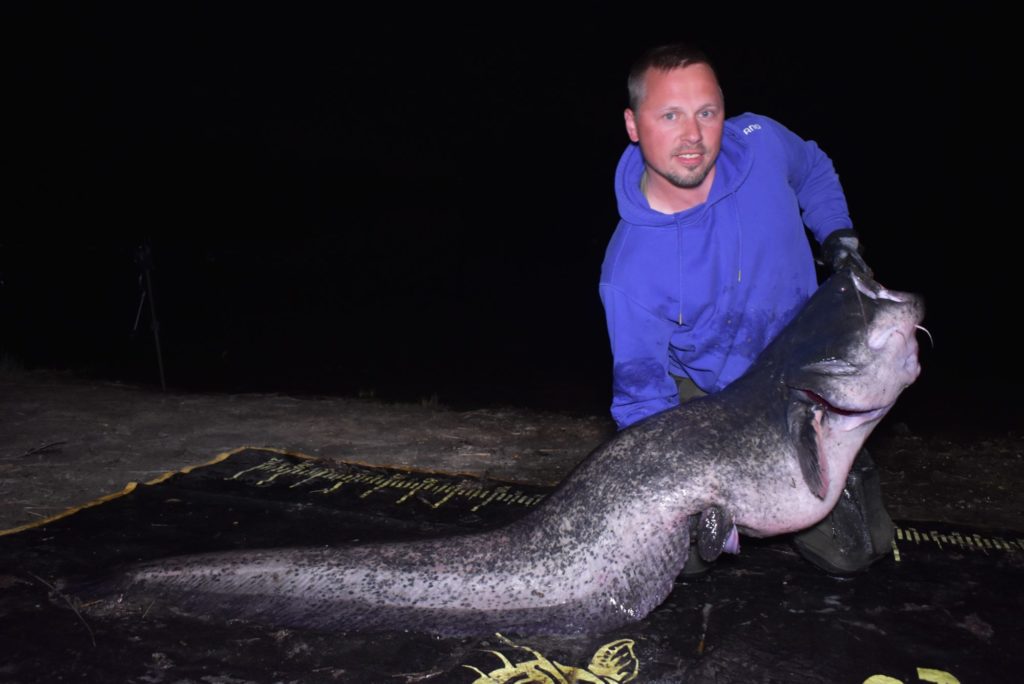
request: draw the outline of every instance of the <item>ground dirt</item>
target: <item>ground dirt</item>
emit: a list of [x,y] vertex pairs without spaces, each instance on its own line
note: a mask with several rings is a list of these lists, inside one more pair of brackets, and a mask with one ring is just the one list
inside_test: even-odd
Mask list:
[[[152,611],[124,612],[116,600],[111,613],[80,611],[51,581],[54,574],[0,571],[0,680],[14,682],[59,681],[192,682],[519,682],[531,669],[583,667],[605,649],[630,645],[615,660],[616,672],[643,667],[644,682],[833,682],[912,681],[923,666],[970,681],[1011,681],[1021,666],[1012,645],[1020,642],[1014,591],[1021,561],[1018,554],[970,554],[954,548],[944,555],[907,547],[898,573],[889,565],[854,582],[829,576],[803,562],[789,545],[746,541],[741,563],[723,558],[704,576],[678,579],[668,601],[622,638],[524,636],[526,646],[495,636],[449,639],[402,630],[384,635],[288,629],[202,614],[196,619]],[[38,523],[84,503],[245,446],[272,447],[335,461],[464,474],[537,485],[552,485],[615,431],[610,417],[493,407],[459,411],[431,400],[404,404],[361,398],[168,392],[53,373],[15,371],[0,374],[0,532]],[[957,426],[922,429],[891,414],[867,443],[878,464],[888,509],[897,521],[929,521],[1012,532],[1024,530],[1024,495],[1017,485],[1024,474],[1024,441],[1019,434],[995,430],[980,433]],[[48,569],[55,557],[46,536],[61,534],[58,523],[7,536],[13,547]],[[116,542],[82,553],[130,554]],[[807,644],[829,643],[829,657],[808,656]]]
[[[141,387],[94,381],[60,373],[13,371],[0,375],[0,530],[36,522],[100,496],[121,490],[128,482],[144,482],[169,471],[205,462],[220,453],[243,446],[275,447],[332,460],[477,475],[495,479],[540,484],[554,484],[595,447],[615,432],[608,416],[586,416],[508,408],[453,410],[433,403],[401,404],[361,398],[165,392]],[[1024,530],[1024,490],[1017,485],[1024,479],[1024,433],[994,430],[981,435],[954,425],[924,430],[886,418],[867,443],[880,469],[886,502],[894,519],[927,520]]]

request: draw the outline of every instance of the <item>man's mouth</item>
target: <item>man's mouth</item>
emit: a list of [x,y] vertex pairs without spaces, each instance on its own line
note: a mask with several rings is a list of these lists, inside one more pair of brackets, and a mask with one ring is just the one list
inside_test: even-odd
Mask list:
[[703,153],[699,152],[682,152],[675,155],[678,160],[685,165],[694,165],[700,162],[703,157]]

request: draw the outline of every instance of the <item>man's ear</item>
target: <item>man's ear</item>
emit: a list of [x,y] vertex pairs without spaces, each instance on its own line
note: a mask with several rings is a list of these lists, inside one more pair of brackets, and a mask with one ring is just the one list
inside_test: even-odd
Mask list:
[[639,142],[639,137],[635,117],[635,113],[628,107],[624,112],[624,116],[627,133],[631,141],[635,143]]

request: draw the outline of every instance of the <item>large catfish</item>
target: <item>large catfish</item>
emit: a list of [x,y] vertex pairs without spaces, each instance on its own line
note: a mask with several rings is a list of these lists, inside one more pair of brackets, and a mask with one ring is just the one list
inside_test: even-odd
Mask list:
[[745,375],[723,391],[657,414],[623,431],[592,452],[537,509],[509,525],[487,532],[410,542],[223,552],[168,558],[124,568],[81,593],[107,605],[161,607],[218,618],[246,618],[274,625],[345,630],[413,630],[449,635],[501,632],[539,633],[603,632],[645,617],[666,598],[687,558],[695,528],[702,557],[738,549],[737,532],[760,538],[800,530],[821,521],[837,503],[853,459],[872,429],[920,372],[915,334],[923,315],[922,301],[914,295],[890,291],[865,278],[844,270],[827,280]]

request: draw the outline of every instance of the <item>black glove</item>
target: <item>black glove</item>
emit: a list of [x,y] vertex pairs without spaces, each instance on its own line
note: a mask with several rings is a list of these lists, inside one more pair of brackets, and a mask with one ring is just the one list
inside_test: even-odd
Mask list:
[[861,254],[862,248],[856,232],[851,228],[837,230],[828,235],[821,247],[822,259],[835,272],[845,268],[849,268],[872,278],[873,272],[866,264]]

